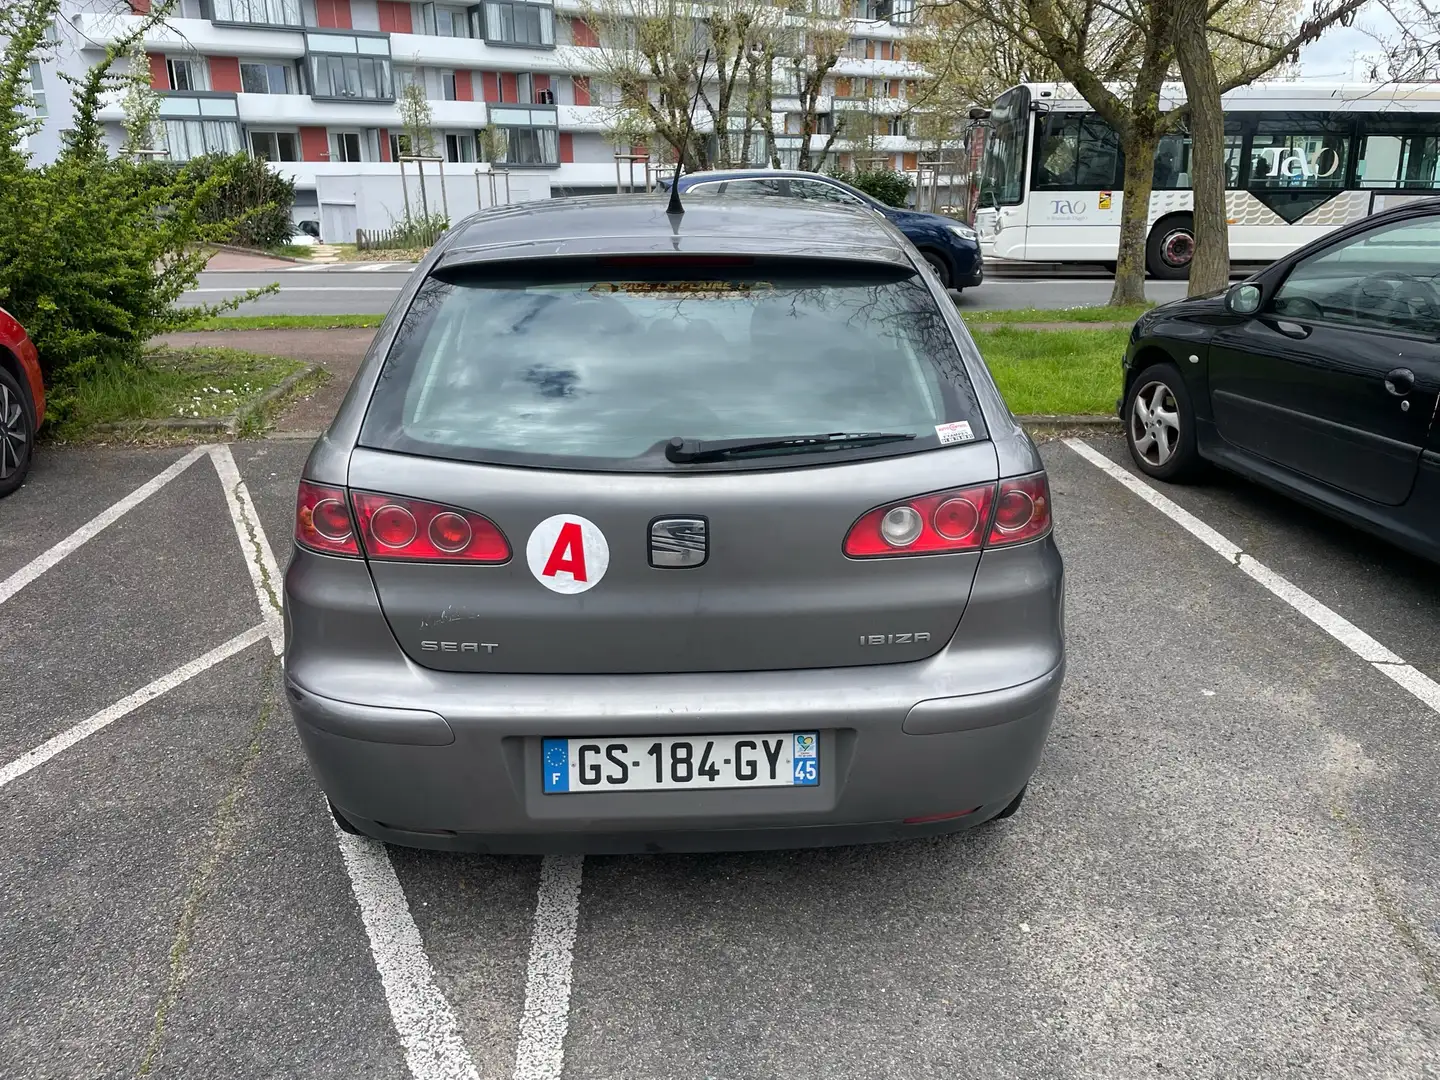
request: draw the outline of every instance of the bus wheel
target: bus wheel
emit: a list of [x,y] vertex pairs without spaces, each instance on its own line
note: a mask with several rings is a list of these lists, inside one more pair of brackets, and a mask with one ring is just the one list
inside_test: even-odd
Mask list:
[[1193,222],[1189,214],[1178,214],[1164,218],[1153,227],[1147,243],[1147,269],[1154,278],[1165,280],[1183,280],[1188,278],[1190,265],[1194,256],[1195,246]]

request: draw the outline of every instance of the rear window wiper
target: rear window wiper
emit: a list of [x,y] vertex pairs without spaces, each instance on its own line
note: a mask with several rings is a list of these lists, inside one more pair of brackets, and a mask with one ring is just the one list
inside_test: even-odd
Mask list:
[[753,454],[777,454],[872,446],[892,442],[914,440],[917,436],[913,433],[862,432],[858,433],[835,432],[822,434],[790,436],[766,439],[739,439],[708,441],[689,440],[678,436],[669,440],[665,448],[666,459],[674,463],[692,463],[722,460],[732,455]]

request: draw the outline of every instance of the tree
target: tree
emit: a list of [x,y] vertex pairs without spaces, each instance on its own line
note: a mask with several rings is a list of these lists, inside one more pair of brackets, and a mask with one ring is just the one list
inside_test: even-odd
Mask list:
[[[400,149],[402,153],[416,158],[436,157],[433,122],[433,112],[423,85],[419,80],[418,76],[404,81],[396,104],[401,121]],[[422,161],[416,160],[422,219],[429,222],[428,198]],[[406,210],[405,228],[410,225],[408,192],[405,196]]]
[[138,154],[156,150],[155,142],[160,113],[160,98],[151,85],[149,58],[142,45],[137,45],[127,56],[127,70],[121,78],[124,88],[122,103],[125,138],[124,150]]
[[707,167],[708,157],[704,136],[692,128],[692,107],[704,67],[708,73],[706,31],[695,15],[695,8],[683,0],[582,0],[582,16],[598,43],[585,57],[595,77],[608,93],[606,125],[617,146],[658,141],[691,172]]
[[[849,25],[835,14],[835,7],[824,0],[790,0],[786,7],[785,27],[777,53],[779,65],[792,85],[799,102],[800,142],[798,168],[811,171],[825,161],[844,129],[843,110],[838,109],[832,95],[825,94],[826,82],[848,45],[850,32]],[[812,149],[813,138],[818,134],[824,101],[830,97],[832,126],[825,142],[818,152]]]
[[1276,34],[1239,3],[1216,0],[1201,0],[1175,0],[1177,10],[1172,30],[1187,101],[1181,117],[1191,133],[1195,255],[1190,271],[1189,294],[1200,295],[1225,288],[1229,281],[1229,244],[1225,197],[1226,178],[1222,95],[1233,88],[1251,83],[1297,55],[1300,49],[1337,23],[1349,21],[1366,0],[1313,0],[1312,14],[1297,26],[1284,27]]
[[48,382],[61,375],[61,392],[55,394],[56,415],[64,415],[65,385],[96,371],[122,378],[128,366],[140,363],[150,338],[236,306],[259,292],[219,304],[179,308],[181,296],[193,289],[209,255],[203,246],[234,234],[235,221],[205,223],[200,219],[230,175],[221,167],[202,177],[195,168],[110,156],[99,111],[123,90],[125,76],[115,68],[170,10],[164,3],[122,33],[96,66],[72,80],[74,107],[71,129],[55,162],[37,167],[24,147],[36,124],[28,106],[29,65],[46,49],[45,33],[60,9],[61,0],[34,0],[0,8],[0,303],[25,324],[37,348]]

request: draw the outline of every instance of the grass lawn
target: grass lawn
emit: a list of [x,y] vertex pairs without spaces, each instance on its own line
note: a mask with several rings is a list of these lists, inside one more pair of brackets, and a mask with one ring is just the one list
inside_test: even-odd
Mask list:
[[1026,308],[1020,309],[968,311],[961,313],[967,324],[1042,323],[1131,323],[1152,305],[1123,307],[1095,306],[1055,309]]
[[[45,433],[52,438],[70,441],[95,436],[98,425],[135,423],[171,419],[223,419],[238,413],[242,416],[241,434],[254,434],[264,425],[266,410],[261,406],[260,397],[287,378],[305,370],[307,364],[293,359],[263,356],[231,349],[200,348],[181,350],[160,349],[148,354],[141,363],[119,370],[92,373],[89,377],[56,386],[53,391],[54,417],[47,417]],[[297,394],[307,391],[304,381],[294,389]]]
[[1121,383],[1120,363],[1128,340],[1128,330],[1031,331],[1002,328],[975,336],[976,342],[1004,397],[1014,414],[1113,414]]
[[384,319],[384,314],[364,315],[336,314],[332,315],[296,315],[220,316],[205,320],[187,329],[203,331],[291,329],[377,328]]
[[271,254],[283,257],[306,259],[312,258],[313,248],[309,245],[294,245],[288,244],[267,250]]

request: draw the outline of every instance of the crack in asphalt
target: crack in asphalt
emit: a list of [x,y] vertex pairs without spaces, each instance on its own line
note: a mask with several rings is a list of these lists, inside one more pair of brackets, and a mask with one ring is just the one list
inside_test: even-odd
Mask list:
[[1412,955],[1420,969],[1421,977],[1427,992],[1440,1002],[1440,961],[1425,943],[1410,921],[1401,910],[1399,901],[1381,881],[1371,868],[1372,862],[1367,856],[1367,844],[1362,828],[1350,819],[1343,806],[1338,803],[1330,803],[1331,817],[1344,829],[1352,850],[1352,854],[1365,876],[1367,888],[1381,917],[1390,925],[1402,947]]
[[275,660],[267,658],[263,669],[261,702],[239,765],[229,789],[217,805],[212,822],[210,841],[199,862],[185,895],[169,955],[170,967],[166,985],[156,1009],[151,1036],[136,1075],[140,1079],[150,1075],[163,1046],[168,1015],[178,998],[188,973],[187,960],[194,942],[195,929],[205,904],[211,895],[214,876],[221,862],[233,847],[237,826],[237,809],[255,771],[260,755],[262,739],[277,705],[277,696],[274,691]]
[[234,493],[237,504],[247,509],[250,512],[241,514],[241,519],[245,529],[247,540],[252,550],[254,564],[257,569],[268,600],[276,612],[282,611],[282,606],[262,557],[262,547],[255,526],[255,509],[243,480],[239,480],[235,486]]

